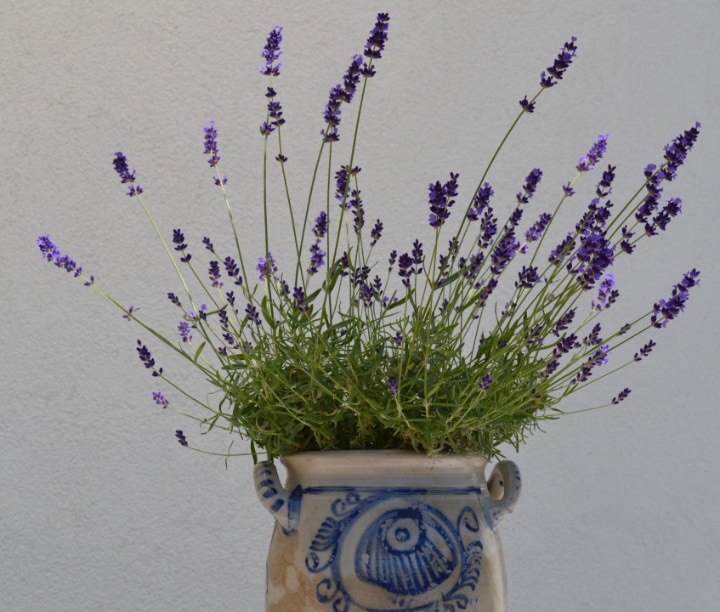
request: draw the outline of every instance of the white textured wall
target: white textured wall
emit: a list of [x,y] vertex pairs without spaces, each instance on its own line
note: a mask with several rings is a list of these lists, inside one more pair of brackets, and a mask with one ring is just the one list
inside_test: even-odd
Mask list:
[[136,330],[80,284],[41,261],[34,238],[47,232],[124,303],[167,313],[164,292],[176,288],[151,232],[111,170],[113,152],[127,153],[164,228],[193,227],[219,237],[222,217],[202,154],[202,128],[213,118],[218,125],[223,166],[239,217],[258,222],[261,139],[256,130],[264,115],[264,81],[258,76],[259,52],[271,25],[285,25],[284,72],[277,84],[288,122],[284,132],[294,184],[304,188],[316,148],[325,98],[363,42],[378,10],[391,11],[390,42],[370,91],[361,155],[366,201],[394,218],[394,240],[406,240],[405,223],[419,230],[425,221],[426,184],[456,169],[466,196],[525,93],[534,93],[538,76],[570,34],[578,35],[580,51],[564,82],[546,95],[512,140],[496,181],[516,190],[528,170],[538,164],[547,174],[534,208],[548,207],[597,133],[611,133],[609,160],[619,165],[618,185],[630,186],[667,141],[698,119],[704,123],[702,136],[674,190],[685,199],[685,213],[622,274],[628,308],[657,300],[690,267],[702,268],[703,280],[683,316],[660,335],[658,350],[626,378],[587,399],[601,401],[627,382],[635,391],[619,408],[564,418],[530,440],[517,459],[524,476],[524,497],[502,528],[513,612],[715,610],[720,596],[720,497],[718,481],[717,268],[720,71],[716,38],[720,7],[715,0],[635,2],[484,2],[178,1],[1,0],[0,7],[0,289],[3,316],[0,426],[0,610],[11,612],[75,611],[262,610],[264,555],[272,524],[253,496],[249,460],[222,461],[182,450],[173,439],[174,428],[189,425],[152,404],[149,393],[156,388],[135,357]]

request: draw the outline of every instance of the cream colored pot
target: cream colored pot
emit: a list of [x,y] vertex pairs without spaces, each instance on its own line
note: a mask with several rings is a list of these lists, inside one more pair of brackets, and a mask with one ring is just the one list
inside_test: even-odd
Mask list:
[[435,458],[404,451],[331,451],[304,453],[281,458],[287,472],[285,484],[281,484],[274,464],[263,461],[254,468],[257,496],[276,521],[267,561],[266,612],[330,611],[334,612],[465,611],[500,612],[506,610],[506,587],[504,563],[500,542],[495,530],[501,519],[512,510],[520,494],[520,475],[512,461],[501,461],[486,481],[486,460],[477,456],[447,455]]

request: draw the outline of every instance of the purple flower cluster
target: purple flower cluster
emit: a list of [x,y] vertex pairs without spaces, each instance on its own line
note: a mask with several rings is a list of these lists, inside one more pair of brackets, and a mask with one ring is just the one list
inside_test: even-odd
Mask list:
[[472,204],[468,210],[467,217],[470,221],[477,221],[483,213],[489,208],[489,204],[490,198],[495,194],[489,183],[485,182],[477,191],[474,196]]
[[607,273],[600,283],[598,294],[597,302],[593,301],[591,307],[594,311],[599,311],[607,309],[616,301],[619,296],[619,291],[613,287],[615,287],[615,275]]
[[261,320],[256,306],[252,304],[248,303],[245,309],[246,316],[246,320],[253,323],[258,326],[262,325],[261,324]]
[[115,170],[119,175],[122,184],[130,184],[127,195],[131,197],[142,194],[143,191],[140,185],[135,185],[135,170],[129,170],[126,156],[121,152],[116,152],[113,164]]
[[320,132],[326,142],[335,142],[339,140],[339,136],[338,129],[341,122],[341,106],[343,102],[350,103],[355,93],[360,78],[362,67],[362,60],[361,56],[357,55],[352,58],[350,65],[343,78],[343,85],[339,84],[330,89],[329,98],[322,116],[327,127]]
[[552,215],[549,213],[542,213],[536,222],[531,227],[526,230],[525,237],[527,242],[531,243],[540,239],[540,238],[552,219]]
[[[381,52],[383,51],[388,38],[389,15],[386,13],[378,13],[375,25],[371,31],[366,43],[363,55],[370,59],[379,59],[382,57]],[[372,76],[372,74],[364,75],[365,76]]]
[[335,86],[330,90],[329,99],[324,111],[323,116],[326,127],[321,132],[325,142],[334,142],[339,140],[338,128],[341,121],[341,103],[350,103],[354,96],[361,76],[367,78],[374,76],[375,70],[372,64],[372,60],[381,58],[388,35],[389,15],[380,12],[377,16],[376,23],[369,36],[363,53],[370,61],[364,63],[361,55],[354,55],[343,79],[343,83]]
[[185,242],[185,237],[183,232],[179,229],[173,229],[173,242],[175,245],[174,249],[181,253],[180,261],[184,263],[188,263],[191,259],[191,254],[186,252],[188,246]]
[[640,362],[643,358],[648,356],[652,351],[656,344],[653,340],[650,340],[640,348],[638,352],[635,353],[633,358],[635,362]]
[[570,42],[566,42],[555,60],[554,59],[553,65],[547,68],[547,74],[544,70],[541,74],[540,83],[543,88],[550,88],[557,84],[557,82],[563,78],[565,72],[571,64],[577,53],[577,48],[576,44],[577,38],[572,36]]
[[276,26],[269,32],[265,46],[261,54],[265,61],[264,65],[260,67],[261,74],[268,76],[279,76],[282,65],[278,61],[282,53],[280,47],[282,40],[282,26]]
[[[64,269],[69,273],[72,273],[75,278],[82,276],[82,267],[77,266],[76,262],[66,255],[62,255],[57,246],[52,241],[50,235],[44,235],[37,238],[37,244],[43,256],[48,262],[53,263],[56,267]],[[94,277],[90,276],[84,283],[85,287],[94,284]]]
[[153,399],[156,404],[160,406],[164,409],[169,405],[169,402],[164,395],[160,392],[153,392]]
[[450,178],[444,185],[437,181],[429,185],[429,202],[430,208],[429,223],[432,228],[439,229],[450,216],[450,209],[455,203],[454,197],[457,196],[457,180],[459,176],[457,173],[450,173]]
[[700,123],[696,123],[693,127],[687,130],[675,138],[672,142],[665,146],[665,162],[659,169],[653,164],[649,164],[645,170],[647,194],[638,208],[635,216],[637,221],[644,226],[646,235],[651,236],[656,235],[658,229],[665,230],[671,219],[681,213],[681,200],[677,198],[670,198],[662,209],[658,210],[663,189],[661,184],[665,181],[672,181],[677,176],[677,172],[691,150],[699,135]]
[[152,376],[157,377],[162,376],[163,372],[163,368],[155,368],[155,361],[146,345],[145,345],[138,339],[136,348],[139,358],[146,368],[152,370]]
[[370,247],[375,246],[381,237],[384,226],[380,219],[377,219],[371,231],[371,240]]
[[218,152],[217,139],[218,134],[215,128],[215,122],[211,121],[208,126],[204,128],[204,154],[209,155],[208,163],[211,167],[215,167],[218,163],[220,159]]
[[587,172],[593,170],[595,166],[602,158],[606,152],[608,136],[607,134],[600,134],[598,138],[589,151],[586,156],[579,158],[576,169],[580,172]]
[[232,279],[235,285],[241,286],[243,283],[243,278],[240,273],[240,269],[235,261],[232,257],[229,256],[224,259],[224,265],[226,273],[230,279]]
[[211,282],[213,288],[219,289],[223,287],[223,282],[220,280],[221,276],[219,262],[215,260],[212,260],[209,265],[208,275]]
[[258,278],[259,281],[268,280],[272,280],[278,268],[272,254],[268,252],[267,254],[267,258],[259,257],[256,269],[259,273]]
[[191,330],[189,323],[186,321],[181,321],[178,326],[178,331],[182,342],[186,343],[191,342],[192,338]]
[[[268,98],[267,110],[270,121],[263,122],[260,128],[260,131],[263,136],[267,136],[277,128],[285,123],[281,103],[275,99],[277,94],[274,88],[268,86],[266,94],[266,98]],[[287,161],[286,156],[280,156],[283,158],[278,161]]]
[[306,302],[306,296],[304,291],[302,287],[295,287],[293,291],[293,300],[294,300],[299,312],[303,313],[308,312],[309,308]]
[[653,327],[662,328],[666,326],[668,321],[676,318],[685,308],[685,304],[689,298],[689,290],[693,287],[699,284],[699,271],[694,269],[684,275],[680,282],[673,287],[670,298],[666,300],[662,299],[654,305],[651,317],[651,323]]
[[517,201],[521,204],[527,204],[533,196],[542,178],[543,173],[540,169],[534,168],[527,177],[523,186],[523,191],[516,194]]
[[413,249],[411,253],[403,253],[398,260],[398,274],[401,279],[404,286],[409,289],[411,284],[411,277],[422,275],[423,252],[423,248],[419,240],[415,240],[413,244]]
[[176,429],[175,436],[177,440],[181,446],[186,447],[188,446],[188,443],[184,434],[182,430],[177,430]]
[[612,404],[616,405],[618,404],[628,397],[631,392],[631,388],[624,388],[619,394],[612,399]]

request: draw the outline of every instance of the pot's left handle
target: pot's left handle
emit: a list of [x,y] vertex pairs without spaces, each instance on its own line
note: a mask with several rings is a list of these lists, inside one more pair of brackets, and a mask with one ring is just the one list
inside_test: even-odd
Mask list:
[[287,491],[280,482],[275,465],[267,460],[257,464],[254,469],[254,480],[256,492],[260,502],[275,519],[286,534],[294,532],[297,526],[300,508],[301,490],[300,485],[292,491]]
[[488,490],[488,496],[484,498],[483,508],[486,520],[490,528],[494,530],[502,519],[513,510],[520,496],[521,482],[519,469],[513,461],[503,460],[495,466],[487,482]]

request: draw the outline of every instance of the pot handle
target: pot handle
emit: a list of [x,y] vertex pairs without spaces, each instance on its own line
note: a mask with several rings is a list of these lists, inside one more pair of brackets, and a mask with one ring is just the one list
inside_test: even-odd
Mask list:
[[495,530],[500,521],[508,514],[512,512],[520,496],[521,484],[520,472],[516,464],[509,460],[503,460],[496,464],[487,482],[488,494],[483,500],[483,507],[486,520],[491,530]]
[[256,493],[260,502],[282,528],[284,533],[288,535],[296,530],[299,518],[300,502],[302,491],[299,485],[292,491],[287,491],[280,482],[276,467],[272,462],[264,461],[254,465],[254,481]]

